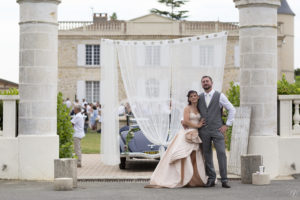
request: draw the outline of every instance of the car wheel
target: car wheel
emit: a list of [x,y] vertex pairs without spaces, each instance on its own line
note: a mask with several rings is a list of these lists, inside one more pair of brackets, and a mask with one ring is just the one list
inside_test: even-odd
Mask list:
[[121,163],[119,165],[120,170],[121,169],[125,169],[126,167],[126,158],[122,157],[120,159]]

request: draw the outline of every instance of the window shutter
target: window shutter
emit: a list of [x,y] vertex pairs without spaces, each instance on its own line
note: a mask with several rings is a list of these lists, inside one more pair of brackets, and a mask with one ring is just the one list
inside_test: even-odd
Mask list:
[[101,97],[100,99],[101,95],[101,81],[99,81],[99,101],[101,105]]
[[141,79],[137,79],[136,81],[137,91],[138,96],[146,96],[146,86],[145,82],[146,82],[145,80],[140,78]]
[[85,81],[81,80],[79,81],[77,81],[77,95],[76,93],[77,99],[80,101],[78,102],[82,102],[82,99],[85,98],[86,98],[86,90]]
[[85,66],[85,44],[78,44],[77,49],[77,65],[80,66]]
[[200,63],[200,46],[198,45],[193,45],[191,50],[191,54],[192,58],[191,57],[192,61],[192,66],[195,67],[199,67]]
[[146,52],[146,50],[145,46],[137,46],[136,49],[136,65],[139,66],[145,66],[146,58],[145,59]]
[[234,48],[234,66],[236,67],[240,67],[240,56],[239,45],[236,45]]
[[162,99],[166,100],[170,98],[170,90],[169,81],[167,80],[160,80],[159,83],[159,97]]

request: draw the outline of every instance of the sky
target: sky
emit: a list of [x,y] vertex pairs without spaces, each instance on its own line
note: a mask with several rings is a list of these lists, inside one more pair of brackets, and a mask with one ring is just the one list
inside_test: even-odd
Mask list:
[[[109,13],[107,14],[110,15],[114,12],[116,12],[119,20],[128,20],[148,14],[151,8],[165,9],[165,7],[157,2],[157,0],[62,0],[62,2],[58,7],[58,21],[91,21],[93,12]],[[19,6],[16,2],[16,0],[1,0],[0,15],[0,58],[1,62],[0,69],[0,78],[16,82],[18,82],[19,78]],[[211,21],[238,22],[239,19],[238,10],[232,0],[191,0],[181,9],[189,11],[187,20],[198,21]],[[295,20],[295,64],[294,68],[300,68],[300,56],[296,56],[300,54],[300,0],[287,0],[291,8],[296,15]]]

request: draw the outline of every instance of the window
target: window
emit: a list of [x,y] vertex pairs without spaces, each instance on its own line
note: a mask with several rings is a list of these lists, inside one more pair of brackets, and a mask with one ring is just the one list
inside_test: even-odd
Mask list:
[[145,65],[160,65],[160,58],[161,60],[160,56],[161,52],[160,46],[146,46],[145,49]]
[[239,45],[236,45],[234,48],[234,66],[236,67],[240,67],[240,54]]
[[85,45],[85,64],[88,65],[100,65],[100,45]]
[[85,97],[86,95],[86,101],[90,103],[92,103],[99,102],[100,100],[100,82],[98,81],[86,81],[86,85],[85,83],[86,88],[85,89],[86,93]]
[[154,98],[159,97],[160,92],[159,89],[159,81],[155,79],[149,79],[148,81],[147,79],[145,86],[146,84],[146,96],[150,98]]
[[203,66],[209,66],[213,65],[213,59],[214,51],[214,47],[212,46],[200,46],[200,57],[199,55],[200,61],[200,65]]

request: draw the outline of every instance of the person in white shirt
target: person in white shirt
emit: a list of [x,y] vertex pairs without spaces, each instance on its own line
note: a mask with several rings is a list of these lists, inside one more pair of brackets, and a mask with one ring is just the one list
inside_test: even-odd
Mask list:
[[82,114],[81,113],[81,106],[78,105],[74,107],[74,111],[75,115],[71,121],[72,125],[73,123],[74,131],[73,137],[74,143],[74,149],[75,153],[78,158],[77,163],[77,167],[81,167],[82,156],[81,155],[81,139],[85,136],[84,129],[84,118]]
[[81,106],[84,107],[85,107],[85,104],[88,104],[86,100],[85,100],[83,97]]
[[121,104],[118,109],[119,116],[121,116],[125,115],[125,110],[126,112],[125,107],[123,104]]
[[65,106],[66,104],[67,108],[71,108],[72,104],[70,100],[69,99],[68,97],[65,102]]

